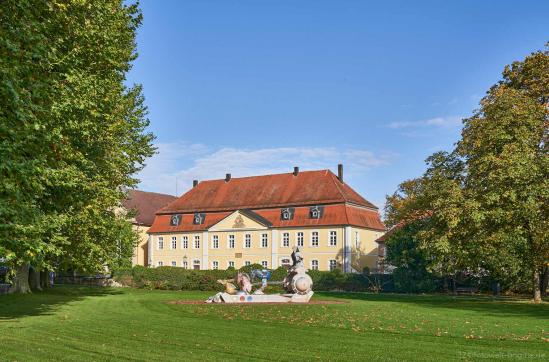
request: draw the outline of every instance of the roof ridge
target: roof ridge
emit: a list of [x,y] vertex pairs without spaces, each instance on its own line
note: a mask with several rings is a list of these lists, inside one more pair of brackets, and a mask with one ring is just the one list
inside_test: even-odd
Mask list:
[[[281,173],[274,173],[259,175],[255,175],[236,177],[231,176],[231,181],[235,180],[236,179],[241,180],[239,179],[257,178],[273,176],[286,175],[293,175],[293,172],[285,172]],[[321,169],[319,170],[301,170],[300,169],[299,174],[304,173],[313,173],[332,172],[328,169]],[[215,179],[203,180],[199,182],[199,186],[202,183],[206,182],[225,181],[224,177],[223,178]]]
[[168,194],[152,191],[147,191],[136,189],[128,189],[128,193],[131,192],[137,192],[149,194],[153,194],[157,195],[173,197],[173,198],[177,198],[179,197],[169,194]]

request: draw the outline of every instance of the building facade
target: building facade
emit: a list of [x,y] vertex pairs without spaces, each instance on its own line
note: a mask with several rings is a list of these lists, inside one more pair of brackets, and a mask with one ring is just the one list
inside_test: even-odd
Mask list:
[[237,178],[231,178],[229,173],[225,179],[195,182],[192,189],[173,202],[158,211],[152,225],[149,229],[148,258],[150,266],[174,266],[192,269],[226,269],[230,267],[238,268],[251,264],[258,264],[271,269],[291,264],[292,246],[299,246],[308,269],[329,270],[338,268],[346,272],[362,271],[365,266],[375,271],[378,264],[378,246],[376,241],[384,232],[385,228],[379,217],[378,209],[343,182],[343,171],[340,164],[338,176],[328,170],[299,172],[296,167],[293,173]]
[[139,265],[147,266],[149,258],[148,254],[149,248],[148,242],[150,237],[148,231],[154,220],[156,211],[177,199],[175,196],[151,192],[147,192],[138,190],[129,190],[126,200],[122,201],[122,206],[125,212],[131,212],[135,213],[132,223],[134,230],[139,234],[139,243],[135,246],[132,261],[132,266]]

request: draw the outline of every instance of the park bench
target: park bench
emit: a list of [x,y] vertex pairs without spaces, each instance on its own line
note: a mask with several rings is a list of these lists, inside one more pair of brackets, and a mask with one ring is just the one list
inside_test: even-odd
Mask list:
[[474,294],[477,292],[477,288],[475,287],[456,287],[455,292],[457,294]]

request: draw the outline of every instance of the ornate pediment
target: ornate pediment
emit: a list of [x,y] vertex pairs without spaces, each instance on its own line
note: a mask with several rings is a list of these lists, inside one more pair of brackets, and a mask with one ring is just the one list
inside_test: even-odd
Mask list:
[[256,214],[251,211],[247,210],[239,210],[232,213],[217,223],[211,226],[208,230],[213,231],[217,231],[232,230],[236,229],[241,230],[262,230],[266,229],[271,226],[267,220],[263,220],[258,214],[256,218],[255,216]]

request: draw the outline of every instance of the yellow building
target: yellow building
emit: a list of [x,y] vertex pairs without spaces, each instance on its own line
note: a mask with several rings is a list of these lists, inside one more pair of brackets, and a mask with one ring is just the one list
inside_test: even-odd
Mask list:
[[177,199],[175,196],[151,192],[147,192],[136,190],[129,190],[127,199],[122,202],[122,206],[126,211],[131,211],[135,212],[135,216],[132,221],[133,226],[140,237],[138,245],[135,246],[132,261],[132,265],[139,265],[148,266],[148,244],[149,236],[147,233],[154,220],[156,211]]
[[192,189],[157,212],[154,222],[148,231],[150,237],[148,256],[150,266],[176,266],[195,269],[223,269],[257,263],[271,269],[290,264],[292,247],[299,246],[308,269],[328,270],[338,268],[346,272],[361,271],[367,266],[372,270],[377,270],[378,246],[375,241],[383,234],[385,229],[376,207],[343,182],[343,170],[340,164],[338,176],[328,170],[299,172],[297,166],[292,173],[238,178],[232,178],[228,173],[225,179],[194,182]]

